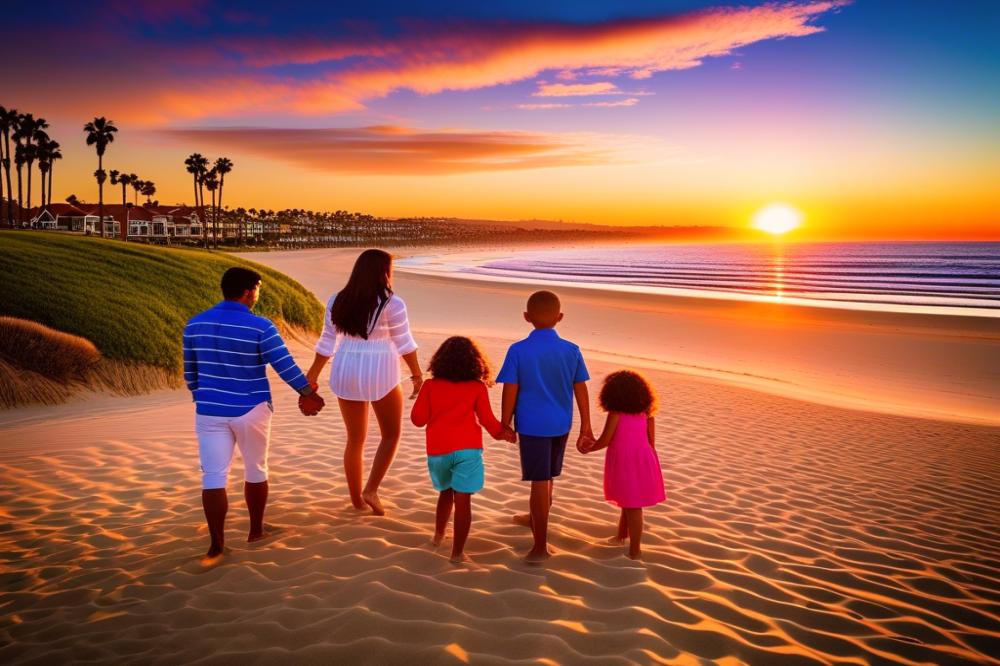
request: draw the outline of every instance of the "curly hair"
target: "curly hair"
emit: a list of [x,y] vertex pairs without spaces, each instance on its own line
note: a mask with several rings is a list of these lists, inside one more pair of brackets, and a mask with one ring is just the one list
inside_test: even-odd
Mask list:
[[460,336],[453,336],[445,340],[430,359],[429,370],[435,378],[456,382],[473,381],[482,381],[488,385],[491,385],[492,370],[488,359],[472,339]]
[[628,414],[644,414],[651,415],[656,411],[657,403],[655,392],[644,377],[639,373],[629,370],[621,370],[612,373],[605,378],[599,396],[599,402],[602,409],[607,412],[616,412]]

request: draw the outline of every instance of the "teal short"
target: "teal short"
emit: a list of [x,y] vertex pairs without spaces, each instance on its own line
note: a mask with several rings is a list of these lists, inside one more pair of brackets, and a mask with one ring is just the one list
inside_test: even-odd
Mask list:
[[428,468],[434,488],[440,492],[451,489],[457,492],[468,493],[475,493],[482,489],[484,484],[484,472],[483,453],[482,449],[462,449],[444,455],[428,456],[427,460]]

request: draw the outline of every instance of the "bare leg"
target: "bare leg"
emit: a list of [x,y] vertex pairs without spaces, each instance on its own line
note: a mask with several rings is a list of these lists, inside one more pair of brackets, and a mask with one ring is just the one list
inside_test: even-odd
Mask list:
[[266,481],[256,483],[244,482],[244,495],[250,518],[250,528],[247,541],[252,542],[260,540],[268,536],[263,529],[263,518],[268,496],[268,482]]
[[371,403],[380,429],[381,437],[367,482],[362,493],[362,500],[370,506],[374,515],[384,515],[385,513],[378,495],[378,489],[388,470],[395,456],[399,442],[401,426],[403,401],[402,389],[398,386],[380,400]]
[[464,552],[464,547],[468,537],[471,525],[471,493],[454,492],[455,514],[453,546],[450,560],[454,563],[464,562],[468,559]]
[[226,488],[217,489],[203,489],[202,494],[203,507],[211,539],[210,547],[206,554],[206,559],[213,559],[222,555],[224,548],[224,528],[225,520],[228,509],[228,500]]
[[642,508],[630,508],[624,510],[628,526],[629,540],[629,549],[628,556],[633,560],[641,559],[641,541],[643,529],[643,512]]
[[337,398],[347,432],[347,441],[344,453],[344,469],[351,500],[355,508],[362,509],[365,505],[361,493],[363,465],[363,453],[368,427],[368,403],[361,401],[353,401]]
[[531,527],[534,539],[534,546],[525,558],[527,562],[540,562],[551,557],[547,547],[547,531],[551,494],[551,481],[532,481],[531,486],[530,503]]
[[436,510],[435,532],[433,542],[435,546],[440,545],[444,538],[447,525],[451,515],[454,498],[453,490],[449,489],[439,493]]
[[626,510],[622,509],[620,513],[620,518],[618,524],[617,533],[615,539],[618,544],[624,544],[626,539],[628,538],[628,526],[626,514]]
[[[525,513],[523,514],[517,514],[513,516],[512,521],[516,524],[531,528],[531,513]],[[553,480],[549,480],[549,506],[551,507],[553,500],[554,485]]]

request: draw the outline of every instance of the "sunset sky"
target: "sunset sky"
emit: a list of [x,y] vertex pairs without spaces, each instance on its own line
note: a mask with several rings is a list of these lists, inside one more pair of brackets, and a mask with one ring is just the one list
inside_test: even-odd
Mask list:
[[270,208],[349,209],[390,216],[431,215],[501,219],[547,218],[596,223],[747,226],[755,210],[775,201],[787,202],[805,212],[804,238],[1000,238],[1000,3],[872,0],[732,4],[720,2],[558,2],[418,3],[246,2],[236,5],[198,0],[146,3],[131,1],[96,3],[18,2],[4,10],[5,38],[0,45],[0,104],[47,118],[65,156],[55,170],[55,200],[72,193],[96,201],[95,156],[84,143],[83,124],[97,115],[107,116],[121,128],[104,165],[156,181],[162,203],[191,202],[193,189],[182,160],[193,151],[232,158],[236,166],[225,182],[227,204]]

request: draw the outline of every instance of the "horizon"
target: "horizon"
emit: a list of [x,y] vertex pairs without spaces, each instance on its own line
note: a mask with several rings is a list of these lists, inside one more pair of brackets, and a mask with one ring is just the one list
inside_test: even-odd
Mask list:
[[[787,240],[997,240],[1000,206],[991,189],[999,179],[1000,50],[992,39],[1000,25],[1000,7],[992,3],[812,2],[739,4],[688,0],[664,9],[654,2],[594,3],[568,7],[507,3],[456,10],[438,2],[415,7],[386,3],[348,10],[304,2],[280,12],[252,3],[238,12],[205,0],[190,0],[167,7],[141,7],[106,1],[101,12],[52,1],[13,9],[8,24],[13,37],[0,47],[4,105],[47,119],[65,157],[54,166],[54,203],[73,193],[85,201],[97,201],[96,156],[84,142],[83,124],[99,115],[120,127],[103,165],[155,181],[159,201],[190,203],[192,184],[183,162],[191,151],[236,162],[224,185],[228,207],[358,211],[384,218],[450,218],[515,223],[535,220],[612,226],[725,227],[746,231],[755,212],[781,201],[801,210],[805,222]],[[28,25],[48,25],[49,47],[19,62],[37,35]],[[148,58],[122,59],[122,52],[141,48]],[[116,204],[115,188],[105,184],[105,204]]]

